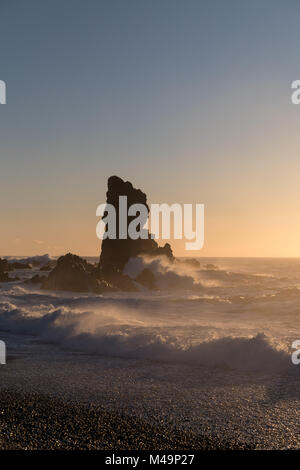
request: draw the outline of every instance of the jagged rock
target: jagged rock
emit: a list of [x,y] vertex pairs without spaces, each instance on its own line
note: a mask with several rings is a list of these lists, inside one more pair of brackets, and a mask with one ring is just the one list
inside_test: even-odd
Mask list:
[[80,292],[88,292],[92,290],[93,279],[92,276],[93,266],[91,265],[81,258],[70,253],[59,258],[55,267],[50,273],[48,277],[42,282],[42,288],[52,290],[62,290]]
[[135,279],[138,283],[151,290],[156,290],[157,287],[156,286],[155,277],[153,273],[149,268],[145,268]]
[[118,273],[113,273],[105,278],[101,277],[98,269],[94,266],[78,256],[69,253],[59,258],[55,267],[49,274],[48,277],[44,277],[36,275],[27,282],[36,283],[41,283],[41,288],[49,290],[59,290],[77,292],[92,292],[97,293],[119,291],[117,290],[128,291],[136,291],[138,290],[134,282],[129,276]]
[[53,268],[49,265],[51,264],[47,264],[47,265],[41,267],[40,270],[41,271],[51,271],[52,269]]
[[60,290],[78,292],[92,292],[99,293],[105,291],[112,291],[117,289],[106,280],[99,278],[97,270],[94,266],[78,256],[69,253],[59,258],[55,267],[50,273],[47,278],[43,278],[41,288],[49,290]]
[[[118,273],[121,274],[130,257],[134,257],[143,254],[150,256],[159,256],[164,255],[173,260],[173,254],[170,246],[167,242],[163,247],[159,247],[156,241],[149,234],[149,238],[133,240],[128,237],[127,239],[118,239],[119,229],[119,196],[127,196],[127,206],[134,204],[143,204],[147,210],[147,215],[149,211],[146,194],[139,189],[134,188],[132,184],[128,181],[124,181],[120,178],[116,176],[111,176],[108,180],[107,203],[113,205],[116,211],[116,239],[111,239],[107,238],[102,241],[102,247],[99,264],[99,272],[105,277]],[[127,228],[130,223],[135,217],[128,217],[128,223]]]
[[157,247],[154,251],[149,253],[150,256],[166,256],[170,260],[174,260],[174,258],[171,246],[169,243],[164,243],[166,244],[162,247],[161,247],[157,245]]
[[37,275],[35,275],[31,278],[26,281],[26,283],[38,284],[43,282],[44,280],[45,282],[45,278],[44,276],[40,276],[36,274]]
[[132,292],[138,291],[138,289],[135,284],[133,280],[127,275],[122,274],[118,273],[113,273],[109,275],[108,274],[107,280],[109,281],[110,285],[114,287],[115,290],[127,291]]

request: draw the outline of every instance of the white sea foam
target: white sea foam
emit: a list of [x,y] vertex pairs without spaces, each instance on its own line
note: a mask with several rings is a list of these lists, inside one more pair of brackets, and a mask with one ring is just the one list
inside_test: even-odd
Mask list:
[[[140,312],[138,308],[134,308],[134,314],[129,306],[131,302],[115,302],[113,299],[93,307],[93,311],[82,311],[81,301],[76,307],[76,301],[72,300],[68,303],[65,298],[64,305],[58,308],[44,299],[45,303],[33,304],[31,299],[31,307],[18,307],[15,303],[7,302],[0,302],[0,330],[13,332],[19,334],[36,336],[46,342],[53,342],[67,349],[111,356],[117,356],[193,365],[222,366],[252,370],[276,370],[287,369],[290,364],[287,352],[271,343],[270,339],[262,334],[247,337],[231,336],[222,336],[221,329],[198,325],[198,339],[191,340],[190,336],[192,332],[179,323],[171,319],[169,329],[167,325],[167,317],[164,325],[160,318],[157,322],[154,315],[153,321],[146,315]],[[211,339],[205,339],[206,334]]]
[[258,265],[242,270],[242,266],[221,267],[217,270],[180,263],[170,263],[165,259],[134,258],[130,260],[125,270],[133,279],[146,267],[151,269],[161,290],[156,292],[122,293],[98,295],[43,291],[37,287],[22,283],[1,284],[0,313],[0,330],[22,335],[31,335],[46,343],[54,343],[65,349],[106,355],[182,364],[227,367],[239,369],[274,371],[291,369],[290,352],[291,341],[298,338],[299,326],[298,301],[300,281],[300,267],[279,270],[271,265],[268,273],[264,262],[260,273]]

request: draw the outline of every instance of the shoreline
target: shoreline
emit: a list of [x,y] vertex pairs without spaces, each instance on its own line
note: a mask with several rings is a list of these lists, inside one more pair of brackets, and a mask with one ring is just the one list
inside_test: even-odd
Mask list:
[[[254,448],[263,450],[299,449],[299,389],[300,377],[296,374],[283,375],[217,368],[211,368],[103,356],[63,350],[59,346],[43,344],[37,338],[19,335],[15,338],[8,334],[7,341],[13,346],[8,357],[7,365],[1,367],[0,408],[0,438],[5,440],[4,444],[16,449],[82,449],[81,437],[85,440],[85,434],[74,435],[73,428],[80,429],[80,423],[88,423],[95,431],[96,416],[86,413],[92,411],[106,417],[113,437],[118,426],[116,418],[121,421],[120,430],[126,430],[125,437],[133,430],[134,444],[128,450],[148,449],[157,450],[157,443],[164,443],[165,436],[169,436],[169,440],[162,449],[178,449],[178,436],[194,436],[189,441],[192,450],[195,441],[204,450],[210,442],[213,448]],[[53,448],[51,437],[49,447],[39,440],[40,426],[48,426],[47,422],[51,424],[48,430],[58,442]],[[68,422],[69,426],[65,431],[65,437],[71,432],[71,444],[78,447],[66,447],[66,441],[58,435],[59,421]],[[21,435],[29,434],[28,441],[13,440],[6,442],[10,435],[18,436],[19,431],[15,424],[24,425]],[[136,447],[139,435],[143,436],[146,428],[144,447]],[[106,450],[110,447],[99,447],[99,443],[93,441],[88,448]],[[33,416],[24,411],[24,403],[32,409]],[[163,436],[153,443],[152,435]],[[120,443],[114,442],[114,448],[121,450]],[[57,416],[62,416],[53,428]],[[181,437],[179,442],[184,442],[185,437]],[[138,434],[134,434],[136,429],[140,430]],[[40,410],[38,417],[35,410]],[[108,443],[102,440],[103,445]]]

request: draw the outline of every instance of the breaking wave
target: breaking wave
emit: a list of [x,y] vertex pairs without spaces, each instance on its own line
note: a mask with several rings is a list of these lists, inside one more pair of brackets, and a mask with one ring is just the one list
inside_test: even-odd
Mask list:
[[286,350],[276,348],[268,337],[261,333],[251,337],[244,337],[224,336],[196,343],[191,343],[179,336],[167,334],[165,330],[156,326],[149,327],[143,319],[137,320],[138,315],[131,316],[130,311],[125,309],[121,310],[112,306],[105,309],[105,313],[85,311],[73,311],[66,307],[57,308],[50,304],[40,306],[30,312],[24,307],[18,307],[10,302],[1,302],[0,307],[0,330],[26,335],[36,336],[45,342],[54,343],[66,349],[110,356],[126,358],[130,358],[199,366],[227,367],[236,369],[255,370],[280,371],[289,369],[291,364],[290,357]]
[[[295,267],[291,268],[290,261],[280,261],[278,266],[269,262],[270,266],[266,270],[266,261],[260,266],[255,260],[249,268],[249,261],[225,262],[218,268],[212,264],[181,262],[170,263],[166,258],[154,259],[140,257],[130,259],[124,271],[134,280],[146,267],[153,272],[159,290],[155,292],[146,289],[132,293],[109,293],[102,295],[44,291],[25,282],[5,283],[1,284],[0,313],[0,331],[6,331],[13,335],[27,335],[68,350],[118,357],[148,360],[194,366],[212,366],[238,369],[272,371],[299,370],[291,365],[289,348],[292,341],[298,338],[299,326],[300,265],[295,262]],[[27,263],[48,263],[51,257],[45,256],[22,259]]]
[[202,266],[200,262],[198,267],[193,263],[184,260],[180,261],[171,262],[165,257],[150,258],[146,256],[131,257],[124,269],[124,273],[134,279],[142,272],[145,268],[151,270],[155,278],[157,287],[164,290],[181,289],[187,289],[198,290],[202,287],[225,287],[246,286],[259,287],[263,281],[273,284],[277,281],[277,277],[266,274],[262,274],[239,272],[235,272],[230,270],[220,269],[216,266],[210,264]]

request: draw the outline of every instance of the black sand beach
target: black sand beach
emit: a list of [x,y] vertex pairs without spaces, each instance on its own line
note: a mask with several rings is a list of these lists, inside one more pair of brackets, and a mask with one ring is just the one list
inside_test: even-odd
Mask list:
[[87,407],[75,402],[68,402],[38,393],[24,394],[18,393],[3,389],[0,393],[0,412],[1,416],[0,433],[0,450],[130,450],[205,450],[238,449],[250,448],[238,442],[229,443],[222,440],[209,438],[189,432],[172,430],[163,426],[155,427],[134,417],[116,412],[109,412],[98,406]]

